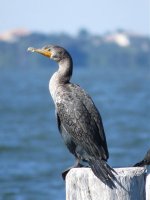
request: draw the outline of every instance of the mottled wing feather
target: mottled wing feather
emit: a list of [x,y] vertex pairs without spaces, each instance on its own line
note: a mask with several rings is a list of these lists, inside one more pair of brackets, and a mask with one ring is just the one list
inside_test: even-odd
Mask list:
[[[57,102],[56,103],[56,107],[61,123],[65,129],[67,133],[69,133],[74,141],[74,143],[76,143],[83,147],[84,149],[89,155],[93,156],[98,156],[104,159],[107,159],[107,152],[105,148],[105,144],[102,137],[100,137],[99,130],[98,126],[97,126],[96,122],[84,103],[82,99],[84,98],[83,94],[79,95],[81,97],[79,98],[78,99],[78,95],[74,90],[73,94],[72,92],[65,92],[61,97],[61,101]],[[91,108],[93,105],[92,103]]]
[[91,98],[83,89],[79,86],[75,84],[71,84],[70,86],[75,92],[79,98],[81,97],[84,104],[91,115],[91,116],[94,120],[96,125],[97,126],[99,131],[98,131],[100,138],[101,141],[102,139],[103,146],[105,150],[105,152],[106,158],[104,159],[108,159],[109,158],[109,154],[107,145],[106,138],[103,125],[102,120],[100,114]]

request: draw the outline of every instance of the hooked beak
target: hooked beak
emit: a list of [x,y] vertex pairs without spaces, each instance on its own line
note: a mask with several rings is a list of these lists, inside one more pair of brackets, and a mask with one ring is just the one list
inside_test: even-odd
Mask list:
[[52,53],[50,53],[52,52],[47,50],[47,49],[40,48],[42,49],[38,49],[31,47],[30,46],[27,50],[27,51],[40,53],[41,54],[47,57],[51,58]]

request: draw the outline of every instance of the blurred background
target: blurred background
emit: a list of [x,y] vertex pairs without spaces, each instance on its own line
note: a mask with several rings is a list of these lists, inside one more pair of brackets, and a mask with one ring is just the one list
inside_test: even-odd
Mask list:
[[114,167],[124,167],[131,166],[143,158],[146,152],[150,147],[150,55],[150,4],[149,0],[104,1],[100,0],[86,1],[74,1],[66,0],[62,1],[42,0],[23,1],[15,0],[11,2],[7,0],[1,2],[0,23],[0,199],[9,200],[48,200],[53,199],[60,200],[65,199],[65,184],[61,177],[61,172],[74,163],[74,158],[67,150],[58,132],[55,120],[54,106],[48,90],[48,83],[51,76],[57,68],[56,64],[48,59],[39,55],[31,54],[26,51],[29,46],[37,47],[41,47],[47,44],[57,44],[63,46],[71,53],[74,63],[74,72],[72,81],[83,87],[92,97],[102,116],[106,134],[110,155],[109,164]]

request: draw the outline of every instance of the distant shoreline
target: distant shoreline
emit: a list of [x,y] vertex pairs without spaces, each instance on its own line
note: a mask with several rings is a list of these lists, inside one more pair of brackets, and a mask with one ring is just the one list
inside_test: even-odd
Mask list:
[[149,37],[120,30],[102,35],[94,35],[83,29],[78,34],[76,37],[65,33],[55,34],[33,33],[27,32],[29,31],[18,30],[10,32],[5,35],[0,35],[0,68],[13,66],[14,67],[23,67],[27,66],[38,67],[45,66],[49,65],[49,62],[41,57],[38,57],[30,55],[25,50],[30,46],[40,47],[47,44],[57,44],[64,47],[69,50],[72,56],[74,61],[74,65],[79,66],[84,66],[115,67],[113,68],[122,67],[137,67],[146,68],[150,67],[150,39]]

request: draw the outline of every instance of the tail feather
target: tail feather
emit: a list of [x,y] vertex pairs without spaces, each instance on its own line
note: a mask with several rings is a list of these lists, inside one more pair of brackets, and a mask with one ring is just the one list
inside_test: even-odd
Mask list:
[[134,167],[142,167],[146,165],[146,162],[143,160],[139,162],[134,165]]
[[134,167],[142,167],[146,165],[150,165],[150,149],[149,149],[144,157],[145,158],[141,161],[135,164]]
[[116,187],[114,183],[114,182],[116,179],[115,175],[113,174],[116,173],[115,170],[110,167],[106,162],[107,161],[101,160],[92,160],[94,161],[90,161],[89,163],[93,172],[103,183],[107,185],[111,188],[115,188]]

